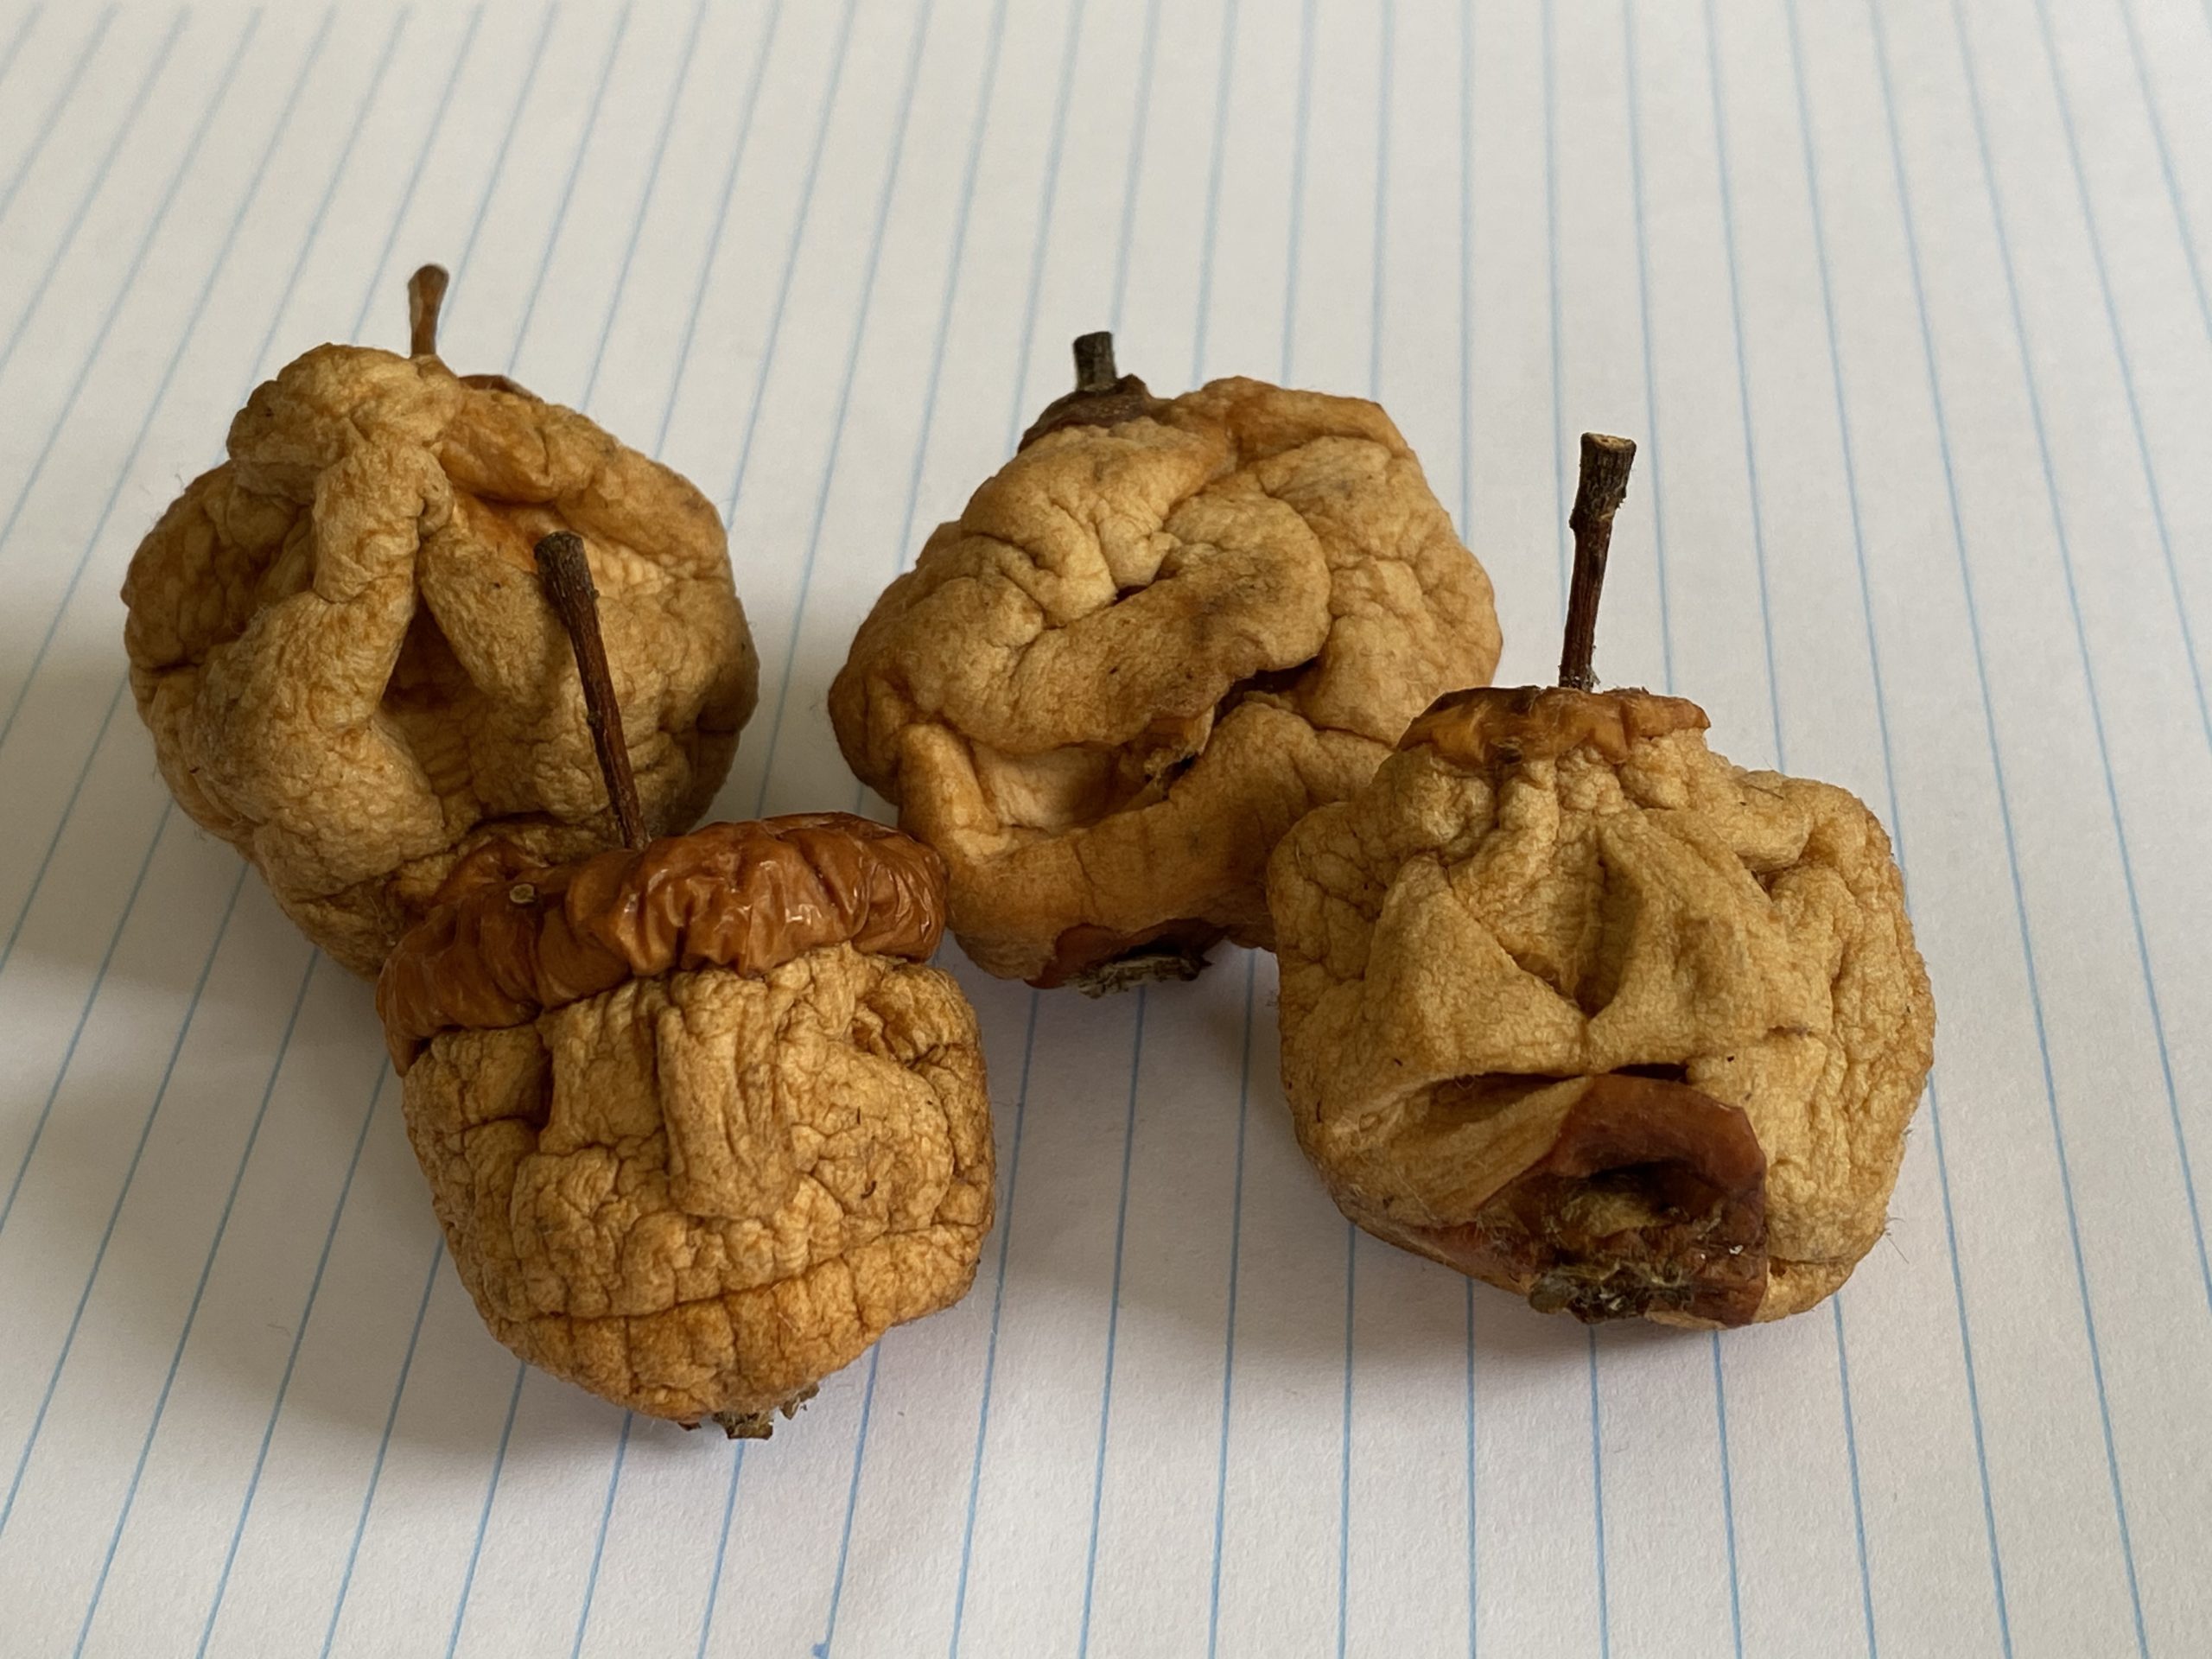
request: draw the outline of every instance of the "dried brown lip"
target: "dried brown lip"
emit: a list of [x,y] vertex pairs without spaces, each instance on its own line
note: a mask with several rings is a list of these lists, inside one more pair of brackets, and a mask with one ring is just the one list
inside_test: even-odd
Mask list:
[[1685,1084],[1628,1071],[1596,1076],[1564,1118],[1552,1147],[1486,1201],[1470,1223],[1411,1230],[1426,1250],[1468,1274],[1515,1289],[1541,1312],[1568,1311],[1585,1322],[1664,1313],[1730,1327],[1751,1321],[1763,1300],[1767,1276],[1764,1154],[1745,1112]]

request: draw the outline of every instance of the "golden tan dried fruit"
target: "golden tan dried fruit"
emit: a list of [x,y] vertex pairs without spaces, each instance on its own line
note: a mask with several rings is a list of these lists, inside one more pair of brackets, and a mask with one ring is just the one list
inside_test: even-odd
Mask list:
[[1299,1138],[1345,1214],[1376,1235],[1585,1320],[1640,1315],[1672,1323],[1732,1325],[1796,1313],[1834,1292],[1883,1231],[1908,1124],[1931,1062],[1935,1010],[1886,835],[1861,802],[1831,785],[1738,768],[1706,747],[1704,711],[1684,699],[1584,689],[1605,534],[1631,449],[1609,457],[1616,484],[1579,502],[1576,599],[1560,688],[1473,689],[1440,699],[1357,796],[1314,812],[1281,841],[1268,871],[1281,969],[1282,1072]]
[[950,976],[925,965],[944,927],[944,877],[937,855],[892,829],[841,813],[726,823],[549,868],[509,842],[488,843],[460,862],[433,907],[387,960],[377,992],[388,1042],[404,1077],[404,1114],[458,1271],[493,1334],[523,1358],[641,1414],[759,1436],[893,1325],[951,1304],[969,1288],[993,1207],[993,1146],[982,1057],[974,1014]]
[[1216,940],[1267,944],[1264,861],[1276,838],[1314,805],[1343,798],[1366,780],[1412,717],[1444,690],[1487,681],[1500,645],[1491,588],[1389,419],[1374,404],[1228,378],[1167,401],[1114,372],[1109,335],[1077,340],[1078,389],[1046,410],[1016,454],[926,545],[863,623],[829,700],[840,744],[855,773],[899,806],[900,825],[941,852],[950,867],[953,930],[974,961],[995,975],[1097,989],[1160,972],[1189,974]]
[[138,548],[124,588],[132,687],[172,793],[195,821],[238,846],[308,936],[353,970],[372,975],[459,860],[494,837],[513,841],[548,862],[583,855],[618,840],[600,791],[566,639],[539,594],[531,548],[546,532],[569,527],[585,537],[607,603],[607,651],[625,709],[646,823],[654,831],[688,827],[711,801],[755,700],[757,664],[715,509],[682,477],[615,441],[580,413],[540,400],[499,376],[455,376],[435,354],[435,318],[445,273],[429,266],[411,283],[412,355],[331,344],[309,351],[257,390],[231,425],[226,461],[193,481]]

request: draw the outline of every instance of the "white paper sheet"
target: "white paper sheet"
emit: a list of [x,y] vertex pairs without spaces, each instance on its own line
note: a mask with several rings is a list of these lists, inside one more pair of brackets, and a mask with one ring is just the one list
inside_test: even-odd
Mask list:
[[[80,8],[0,14],[0,1650],[9,1654],[2190,1654],[2212,1619],[2212,1299],[2198,1190],[2212,1182],[2212,666],[2211,16],[2194,0],[1537,7],[1423,0],[712,0],[614,7]],[[1592,426],[1643,440],[1601,627],[1601,672],[1699,697],[1726,753],[1846,784],[1894,827],[1942,1009],[1941,1054],[1881,1245],[1834,1302],[1783,1325],[1708,1337],[1574,1326],[1350,1232],[1296,1154],[1275,1083],[1271,963],[1228,950],[1198,983],[1096,1002],[964,976],[987,1030],[1001,1155],[1001,1218],[966,1302],[887,1338],[766,1445],[735,1446],[624,1414],[517,1363],[484,1332],[442,1255],[363,986],[313,955],[231,852],[172,809],[123,687],[117,586],[131,550],[260,377],[326,338],[403,342],[404,273],[433,257],[454,268],[448,356],[515,376],[666,456],[726,506],[765,689],[720,810],[851,804],[823,693],[873,595],[1066,380],[1068,337],[1104,325],[1156,389],[1239,372],[1382,398],[1498,582],[1509,680],[1544,677],[1556,651],[1572,435]]]

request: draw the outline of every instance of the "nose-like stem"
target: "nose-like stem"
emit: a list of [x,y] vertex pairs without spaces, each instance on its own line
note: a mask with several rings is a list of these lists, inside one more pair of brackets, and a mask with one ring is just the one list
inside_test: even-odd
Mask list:
[[546,594],[571,641],[582,687],[588,727],[611,805],[624,842],[632,849],[644,847],[646,838],[642,812],[605,651],[594,586],[581,537],[563,530],[549,534],[536,543],[535,556]]
[[1072,348],[1076,370],[1077,391],[1085,392],[1102,392],[1112,391],[1118,378],[1115,356],[1113,334],[1109,331],[1099,331],[1075,337]]
[[450,280],[444,267],[433,264],[423,265],[414,273],[408,283],[410,356],[435,356],[437,330],[441,309]]
[[1593,654],[1597,615],[1608,556],[1613,519],[1623,501],[1637,447],[1631,439],[1586,432],[1581,439],[1578,493],[1568,520],[1576,542],[1558,682],[1561,687],[1589,691],[1594,688]]

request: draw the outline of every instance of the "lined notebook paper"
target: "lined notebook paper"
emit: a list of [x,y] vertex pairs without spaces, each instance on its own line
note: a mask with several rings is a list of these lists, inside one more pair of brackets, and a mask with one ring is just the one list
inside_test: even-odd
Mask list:
[[[2191,1655],[2212,1624],[2212,717],[2211,13],[2196,0],[1801,0],[1777,5],[1458,4],[1450,0],[638,0],[633,5],[91,8],[49,3],[0,16],[0,1649],[10,1655]],[[442,1253],[364,986],[312,953],[233,855],[172,808],[124,688],[118,586],[131,550],[259,378],[326,339],[404,345],[405,273],[432,258],[452,267],[445,354],[575,405],[694,478],[725,510],[764,681],[720,814],[854,804],[823,693],[872,598],[1067,381],[1069,337],[1103,326],[1159,391],[1234,372],[1382,399],[1498,584],[1507,682],[1547,678],[1557,648],[1574,434],[1595,427],[1643,441],[1599,633],[1600,673],[1697,697],[1728,755],[1847,785],[1892,827],[1942,1009],[1938,1059],[1881,1244],[1834,1300],[1784,1325],[1710,1337],[1554,1320],[1350,1230],[1295,1152],[1276,1077],[1272,961],[1229,950],[1198,982],[1096,1002],[962,975],[986,1031],[1000,1154],[999,1221],[965,1302],[887,1338],[766,1444],[734,1445],[626,1414],[518,1364],[484,1332]]]

